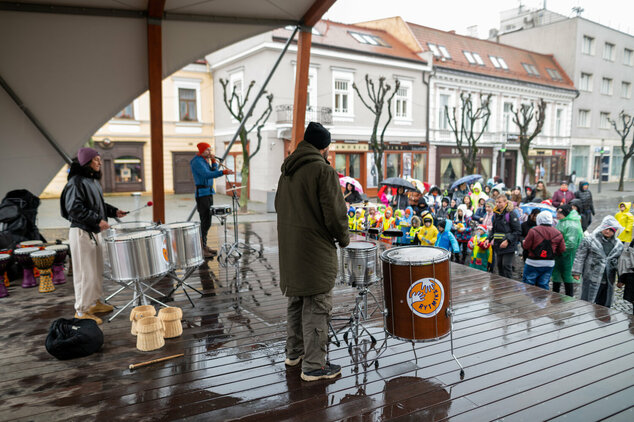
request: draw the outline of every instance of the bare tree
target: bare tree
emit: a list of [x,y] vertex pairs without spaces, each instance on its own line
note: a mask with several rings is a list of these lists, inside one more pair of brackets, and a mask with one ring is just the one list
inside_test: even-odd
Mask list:
[[[519,130],[519,136],[520,150],[524,164],[524,181],[526,184],[535,173],[535,169],[528,156],[530,145],[534,138],[542,131],[545,120],[546,103],[541,97],[537,105],[537,109],[535,109],[535,103],[531,101],[530,104],[522,104],[519,110],[515,110],[511,104],[511,111],[513,114],[513,121],[517,126]],[[530,133],[530,125],[535,122],[533,131]]]
[[623,110],[619,113],[619,117],[615,120],[611,120],[608,116],[608,120],[621,139],[621,148],[623,155],[623,160],[621,166],[621,170],[618,188],[617,191],[624,191],[624,178],[626,166],[628,161],[634,154],[634,134],[632,137],[629,147],[626,147],[627,139],[634,123],[634,118],[627,114]]
[[[269,94],[265,96],[267,100],[266,108],[255,122],[249,129],[245,124],[239,135],[242,148],[243,165],[241,172],[241,182],[242,186],[248,186],[249,179],[250,163],[251,159],[259,152],[261,146],[262,136],[261,131],[272,112],[272,106],[273,94]],[[255,84],[254,79],[249,85],[243,99],[236,91],[237,86],[234,86],[228,97],[228,89],[229,81],[225,79],[220,79],[219,81],[223,89],[223,101],[230,113],[236,120],[241,121],[245,118],[245,113],[244,108],[248,101],[251,91]],[[248,147],[248,135],[256,129],[257,141],[256,148],[249,152]],[[242,211],[247,211],[247,206],[248,192],[243,189],[240,197],[239,204]],[[247,119],[252,116],[246,116]]]
[[472,94],[460,93],[461,106],[459,110],[455,107],[452,107],[450,112],[449,106],[445,106],[445,114],[447,117],[449,126],[454,135],[460,156],[465,166],[467,174],[475,174],[477,169],[477,155],[478,149],[477,144],[487,127],[490,116],[490,101],[492,94],[480,94],[480,106],[474,109]]
[[[383,165],[382,167],[383,154],[385,150],[384,137],[386,129],[392,119],[391,102],[400,87],[400,81],[395,79],[394,89],[392,93],[388,95],[392,87],[385,82],[386,78],[382,76],[378,78],[378,87],[376,87],[374,81],[370,79],[367,73],[365,77],[366,88],[369,102],[366,102],[360,93],[355,83],[353,83],[353,88],[366,108],[368,108],[374,115],[374,120],[371,137],[369,144],[372,149],[374,161],[378,174],[378,181],[383,180]],[[378,133],[382,114],[387,103],[387,119],[379,135]]]

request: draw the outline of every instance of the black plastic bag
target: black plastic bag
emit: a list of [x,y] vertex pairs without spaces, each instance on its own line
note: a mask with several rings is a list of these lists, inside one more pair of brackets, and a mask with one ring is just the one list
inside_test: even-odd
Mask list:
[[103,344],[103,333],[94,320],[88,319],[63,319],[61,318],[54,321],[51,326],[45,343],[47,351],[57,359],[64,360],[88,356],[100,350]]

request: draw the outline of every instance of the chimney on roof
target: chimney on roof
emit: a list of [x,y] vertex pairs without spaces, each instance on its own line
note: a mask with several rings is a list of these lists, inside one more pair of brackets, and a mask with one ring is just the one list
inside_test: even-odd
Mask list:
[[457,32],[454,30],[449,30],[448,33],[454,34]]

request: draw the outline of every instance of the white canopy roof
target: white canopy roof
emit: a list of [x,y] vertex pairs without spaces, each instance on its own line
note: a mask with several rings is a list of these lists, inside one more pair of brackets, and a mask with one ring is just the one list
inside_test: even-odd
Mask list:
[[[72,156],[105,122],[148,88],[147,53],[147,0],[50,0],[13,2],[0,0],[0,77],[31,112],[67,155]],[[170,75],[185,65],[218,49],[254,35],[285,25],[298,23],[311,7],[330,1],[324,0],[166,0],[163,27],[163,77]],[[0,88],[0,199],[11,189],[25,188],[38,195],[64,163],[63,159],[20,109],[4,89]]]

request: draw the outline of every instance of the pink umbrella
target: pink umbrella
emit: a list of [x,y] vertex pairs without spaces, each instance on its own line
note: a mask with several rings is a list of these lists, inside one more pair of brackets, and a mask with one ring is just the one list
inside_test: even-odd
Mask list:
[[344,176],[339,178],[340,184],[341,186],[345,187],[347,183],[349,183],[353,185],[359,193],[363,193],[363,189],[360,183],[355,179],[351,177],[347,176]]

